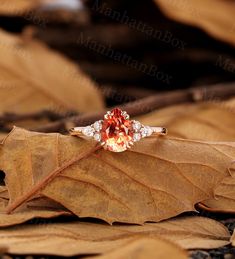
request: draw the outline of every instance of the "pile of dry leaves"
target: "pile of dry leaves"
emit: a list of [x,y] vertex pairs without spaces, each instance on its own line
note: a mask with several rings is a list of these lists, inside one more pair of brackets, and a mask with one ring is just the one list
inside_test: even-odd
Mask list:
[[[122,153],[114,153],[103,150],[95,142],[73,137],[65,134],[66,130],[77,124],[84,125],[97,119],[106,112],[105,95],[97,84],[73,62],[60,53],[51,49],[43,42],[33,38],[30,27],[20,34],[14,34],[0,29],[0,140],[0,253],[16,255],[79,256],[89,258],[110,258],[114,259],[129,258],[186,258],[196,250],[216,249],[225,246],[232,251],[235,241],[235,234],[231,233],[232,228],[227,228],[221,219],[229,218],[233,223],[235,205],[235,85],[208,87],[207,92],[216,94],[207,101],[202,101],[203,88],[193,88],[152,96],[123,106],[136,119],[149,126],[162,125],[169,129],[169,137],[150,137],[139,142],[131,149]],[[217,18],[216,22],[200,9],[199,1],[194,1],[194,10],[187,5],[177,5],[176,1],[155,0],[158,6],[170,17],[202,28],[214,36],[231,44],[235,42],[234,37],[228,38],[224,31],[231,17],[211,13]],[[16,5],[14,10],[6,3],[0,7],[0,13],[16,16],[39,5],[40,0],[32,5],[22,0]],[[195,10],[201,15],[201,19],[190,18],[190,13]],[[218,0],[218,6],[227,10],[227,5]],[[227,100],[216,100],[223,95]],[[210,6],[212,1],[206,0],[206,5]],[[184,16],[179,12],[184,7]],[[226,21],[221,28],[221,20]]]

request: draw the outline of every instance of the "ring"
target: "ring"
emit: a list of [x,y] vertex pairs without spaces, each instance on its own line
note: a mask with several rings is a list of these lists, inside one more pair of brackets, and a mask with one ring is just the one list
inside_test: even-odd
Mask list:
[[167,135],[167,129],[163,127],[154,127],[146,126],[135,120],[129,120],[130,116],[124,111],[118,108],[116,108],[104,114],[104,120],[100,120],[95,122],[91,125],[83,127],[74,127],[69,130],[71,136],[83,136],[87,137],[92,138],[98,142],[100,142],[104,149],[114,152],[122,152],[130,148],[135,142],[139,141],[143,138],[148,137],[152,135]]

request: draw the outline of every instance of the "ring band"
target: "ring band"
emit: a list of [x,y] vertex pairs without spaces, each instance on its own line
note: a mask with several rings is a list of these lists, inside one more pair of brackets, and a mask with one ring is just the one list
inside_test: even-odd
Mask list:
[[[73,136],[86,135],[83,132],[85,131],[86,133],[87,129],[87,126],[83,127],[76,127],[72,128],[68,131],[71,133],[69,134]],[[150,128],[151,128],[152,132],[151,136],[156,135],[167,135],[167,129],[163,127],[154,127],[146,126]]]
[[164,127],[156,127],[146,126],[135,120],[129,120],[129,116],[126,111],[123,111],[118,108],[116,108],[111,111],[108,111],[104,116],[104,120],[100,120],[91,125],[83,127],[74,127],[69,130],[71,136],[82,136],[92,138],[98,142],[100,142],[104,149],[114,152],[122,152],[126,150],[132,146],[135,142],[139,141],[143,138],[151,136],[160,135],[167,135],[167,129]]

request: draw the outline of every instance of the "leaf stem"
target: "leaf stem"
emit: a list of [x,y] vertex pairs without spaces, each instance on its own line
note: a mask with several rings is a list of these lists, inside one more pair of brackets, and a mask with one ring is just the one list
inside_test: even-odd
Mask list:
[[11,213],[20,206],[26,202],[41,190],[46,187],[46,185],[50,183],[54,178],[64,170],[72,165],[77,162],[87,157],[96,151],[102,148],[99,144],[97,145],[88,151],[85,152],[81,154],[75,158],[65,163],[65,164],[58,168],[53,171],[35,185],[34,184],[33,188],[14,201],[12,204],[8,205],[6,209],[6,213],[9,214]]

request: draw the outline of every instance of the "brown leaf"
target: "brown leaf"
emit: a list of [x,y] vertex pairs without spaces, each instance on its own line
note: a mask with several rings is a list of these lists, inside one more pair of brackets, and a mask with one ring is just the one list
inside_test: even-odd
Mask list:
[[[170,138],[147,138],[137,144],[129,151],[121,153],[114,153],[102,150],[94,153],[94,143],[86,140],[58,134],[45,134],[27,131],[16,127],[5,140],[0,151],[0,169],[6,173],[6,183],[8,188],[11,206],[19,205],[26,200],[30,199],[41,190],[41,194],[61,204],[79,217],[93,217],[102,219],[110,223],[115,221],[131,223],[142,223],[146,221],[158,221],[172,217],[186,211],[193,211],[196,203],[214,197],[214,189],[229,173],[227,169],[235,155],[235,143],[209,142],[203,142]],[[36,192],[32,192],[32,188],[36,188]],[[56,176],[52,181],[51,175]],[[49,183],[47,177],[51,179]]]
[[[23,223],[29,220],[41,218],[45,219],[52,218],[64,215],[67,216],[71,215],[71,213],[61,206],[60,206],[52,201],[51,200],[49,201],[45,198],[40,198],[42,199],[37,198],[28,203],[26,207],[22,210],[19,212],[14,212],[16,213],[10,215],[5,213],[7,202],[8,204],[8,195],[7,188],[3,186],[0,186],[0,227],[4,227],[11,226]],[[35,220],[36,223],[39,220]]]
[[0,198],[3,199],[1,198],[6,199],[10,200],[9,199],[9,195],[8,194],[7,187],[5,186],[0,185]]
[[123,247],[123,246],[140,238],[149,238],[154,239],[159,243],[159,238],[171,241],[186,249],[205,248],[207,249],[220,247],[229,244],[230,235],[227,229],[220,223],[207,218],[197,217],[189,217],[185,218],[180,218],[159,223],[149,223],[142,226],[128,225],[120,225],[110,226],[105,224],[85,223],[78,222],[68,223],[47,224],[39,225],[23,225],[20,227],[13,227],[0,230],[0,243],[8,248],[9,253],[18,254],[42,254],[68,256],[83,254],[103,254]]
[[30,39],[26,39],[23,37],[10,34],[1,30],[0,33],[0,65],[1,69],[0,82],[0,97],[1,101],[0,106],[0,112],[30,113],[42,110],[49,110],[60,113],[68,111],[75,111],[84,112],[101,110],[104,104],[100,93],[96,87],[95,83],[88,78],[76,65],[58,53],[48,49],[43,43]]
[[[231,100],[219,103],[205,103],[193,105],[191,104],[187,104],[169,107],[168,108],[153,112],[138,118],[145,124],[154,126],[157,125],[163,125],[167,127],[171,136],[182,137],[188,139],[194,139],[216,141],[235,141],[235,107],[233,104],[234,100],[232,98]],[[216,199],[210,199],[203,202],[200,206],[204,209],[211,211],[216,211],[231,212],[235,211],[235,193],[233,190],[235,185],[234,178],[235,177],[229,176],[216,187],[215,192]],[[230,159],[235,160],[234,155]]]
[[4,139],[5,137],[6,139],[7,133],[4,133],[0,132],[0,141],[1,143]]
[[152,126],[161,125],[165,125],[168,129],[170,137],[171,136],[179,137],[189,139],[212,141],[235,141],[235,109],[232,109],[231,104],[226,102],[222,103],[223,102],[215,104],[211,103],[193,104],[186,104],[169,107],[164,109],[155,111],[146,115],[136,118],[144,124]]
[[[204,201],[202,206],[201,207],[210,211],[221,212],[234,213],[235,211],[235,167],[233,164],[233,168],[230,168],[230,176],[226,177],[215,189],[215,199],[211,199]],[[207,207],[203,207],[204,204]]]
[[17,16],[22,14],[33,9],[34,9],[39,6],[42,1],[40,0],[28,1],[30,0],[13,0],[9,1],[5,0],[0,0],[0,14],[7,15],[12,15]]
[[[184,104],[180,104],[176,105],[168,106],[164,108],[153,111],[144,115],[139,116],[134,119],[139,120],[143,123],[143,124],[152,126],[161,125],[165,125],[169,127],[169,123],[175,119],[176,119],[186,114],[186,109],[188,113],[190,110],[190,112],[195,110],[195,105],[193,104],[186,103]],[[171,134],[171,132],[168,133]]]
[[235,109],[235,98],[232,98],[226,102],[228,106],[232,109]]
[[[164,259],[187,259],[188,257],[187,253],[184,250],[180,249],[176,246],[164,240],[158,239],[141,238],[130,242],[122,247],[104,255],[98,256],[94,258],[97,259],[124,259],[128,258],[143,259],[157,259],[155,258]],[[91,259],[95,257],[93,257],[88,257],[88,259]]]
[[5,227],[9,226],[16,225],[20,224],[32,219],[39,218],[47,219],[49,218],[53,218],[64,215],[71,215],[71,213],[67,211],[59,210],[50,210],[46,209],[42,210],[36,209],[28,209],[26,210],[21,212],[17,212],[13,214],[10,215],[3,212],[0,212],[0,227]]
[[233,234],[230,240],[233,246],[235,246],[235,230],[234,228]]
[[4,211],[4,210],[6,206],[9,201],[9,197],[8,193],[7,188],[6,186],[0,186],[0,205],[1,203],[0,207],[0,211]]
[[175,20],[191,25],[198,27],[206,31],[210,35],[218,39],[222,40],[231,44],[235,45],[234,21],[234,17],[235,7],[233,1],[223,0],[197,0],[183,1],[161,0],[155,0],[156,3],[164,13],[169,17]]

